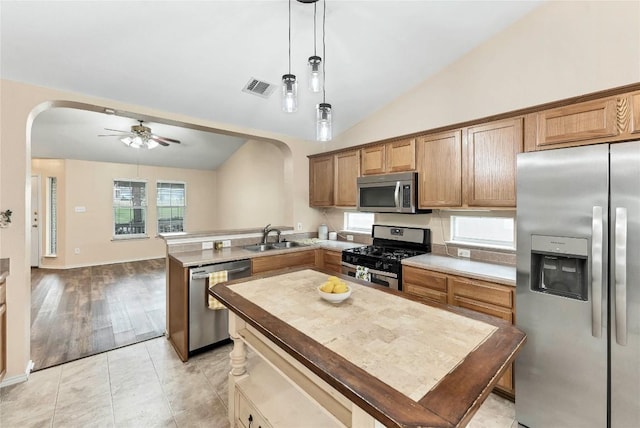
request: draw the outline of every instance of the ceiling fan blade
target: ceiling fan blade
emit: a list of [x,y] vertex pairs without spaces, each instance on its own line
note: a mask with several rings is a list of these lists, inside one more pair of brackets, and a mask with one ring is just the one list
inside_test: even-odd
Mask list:
[[166,142],[161,140],[156,137],[151,137],[150,139],[154,141],[163,146],[168,146],[171,145]]
[[114,137],[112,136],[119,137],[123,137],[123,135],[121,134],[99,134],[98,137]]
[[152,135],[152,137],[151,138],[158,142],[162,141],[167,142],[180,144],[181,142],[178,140],[166,137],[156,136],[158,135]]
[[125,133],[129,133],[132,131],[126,131],[114,129],[107,128],[103,128],[108,131],[121,132]]

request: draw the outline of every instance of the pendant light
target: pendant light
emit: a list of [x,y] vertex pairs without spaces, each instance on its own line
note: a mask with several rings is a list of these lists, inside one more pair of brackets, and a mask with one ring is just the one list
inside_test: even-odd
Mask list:
[[323,87],[323,75],[321,67],[322,63],[321,57],[317,56],[316,49],[317,44],[316,41],[316,35],[317,33],[316,28],[317,18],[316,20],[317,12],[317,3],[314,2],[314,12],[313,16],[314,20],[314,26],[313,24],[314,32],[313,36],[314,38],[314,52],[313,56],[309,57],[308,62],[308,82],[309,88],[311,92],[317,93],[321,91]]
[[297,112],[297,83],[296,76],[291,73],[291,0],[289,0],[288,42],[289,49],[288,56],[288,62],[289,66],[288,73],[282,76],[282,110],[288,113]]
[[323,102],[318,104],[316,108],[316,139],[319,141],[330,141],[332,138],[332,105],[326,102],[326,46],[325,37],[326,15],[326,0],[323,0],[323,26],[322,33],[323,55],[324,60],[322,63],[322,77],[323,83],[322,87],[323,97]]

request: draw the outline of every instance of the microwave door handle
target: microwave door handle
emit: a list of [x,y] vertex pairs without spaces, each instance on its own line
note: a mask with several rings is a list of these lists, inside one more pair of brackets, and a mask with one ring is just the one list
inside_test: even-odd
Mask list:
[[614,275],[615,279],[615,312],[616,342],[622,346],[627,346],[627,271],[626,267],[627,257],[627,208],[616,207],[615,230],[615,271]]
[[394,195],[395,205],[396,205],[396,209],[399,213],[401,211],[400,202],[400,181],[397,181],[396,184]]

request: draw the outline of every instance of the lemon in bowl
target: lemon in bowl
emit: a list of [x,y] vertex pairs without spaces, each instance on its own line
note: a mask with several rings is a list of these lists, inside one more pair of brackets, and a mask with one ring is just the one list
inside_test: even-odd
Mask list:
[[329,302],[334,303],[339,303],[345,300],[350,297],[351,293],[351,289],[345,282],[334,276],[331,276],[321,285],[317,287],[318,292],[321,298]]

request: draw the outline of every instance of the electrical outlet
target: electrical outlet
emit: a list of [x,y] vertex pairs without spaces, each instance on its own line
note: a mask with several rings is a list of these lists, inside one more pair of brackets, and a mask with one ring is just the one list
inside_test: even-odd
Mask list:
[[213,249],[214,243],[211,241],[205,241],[207,242],[202,242],[202,249],[205,250],[209,249]]
[[469,249],[465,249],[459,248],[457,251],[458,257],[470,258],[470,251]]
[[297,225],[297,229],[298,231],[302,231],[303,230],[303,226],[302,222],[298,222]]
[[222,246],[226,248],[226,247],[230,247],[231,245],[231,240],[223,240],[222,242]]
[[353,241],[354,239],[353,235],[346,235],[347,242],[348,241]]
[[74,254],[80,254],[80,248],[75,248],[74,250]]

